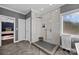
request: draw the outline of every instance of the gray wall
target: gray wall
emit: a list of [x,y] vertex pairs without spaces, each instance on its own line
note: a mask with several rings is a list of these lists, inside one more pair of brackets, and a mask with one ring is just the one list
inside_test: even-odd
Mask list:
[[69,11],[76,9],[79,9],[79,4],[67,4],[63,6],[60,8],[60,13],[63,13]]
[[[2,15],[14,17],[17,19],[15,19],[16,21],[16,28],[18,28],[18,19],[20,18],[21,19],[25,19],[29,17],[30,17],[30,13],[29,13],[25,15],[15,12],[14,12],[10,10],[5,9],[1,7],[0,8],[0,15]],[[18,39],[18,30],[16,30],[16,35],[15,33],[16,37],[16,42]],[[29,15],[29,16],[28,17],[28,15]]]
[[5,9],[0,7],[0,14],[3,15],[9,16],[17,18],[25,19],[25,15],[18,13]]
[[27,18],[31,17],[31,11],[29,12],[25,15],[25,19],[29,19]]

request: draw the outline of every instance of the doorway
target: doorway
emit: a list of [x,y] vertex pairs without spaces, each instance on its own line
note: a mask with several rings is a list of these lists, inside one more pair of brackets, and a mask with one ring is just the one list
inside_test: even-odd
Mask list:
[[14,35],[14,23],[8,22],[1,22],[1,36],[2,38],[1,42],[2,40],[2,45],[4,45],[8,44],[13,43]]
[[0,46],[6,45],[12,43],[16,42],[15,41],[15,18],[2,15],[0,15],[0,20],[1,18],[0,23]]

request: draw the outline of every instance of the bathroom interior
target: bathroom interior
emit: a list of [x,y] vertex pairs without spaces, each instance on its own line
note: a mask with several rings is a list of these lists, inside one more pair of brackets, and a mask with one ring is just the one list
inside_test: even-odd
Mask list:
[[[17,50],[19,55],[20,54],[27,54],[27,52],[25,51],[28,50],[32,49],[31,50],[34,48],[31,46],[35,46],[38,50],[43,51],[39,53],[41,54],[39,55],[44,54],[53,55],[57,54],[64,55],[62,54],[67,55],[77,55],[78,53],[77,47],[76,46],[79,41],[78,32],[79,32],[78,28],[79,30],[78,24],[79,26],[79,19],[78,21],[79,17],[78,18],[79,14],[79,9],[78,9],[79,4],[75,5],[77,4],[70,4],[72,5],[66,4],[58,4],[56,5],[52,4],[54,5],[44,4],[46,5],[40,4],[36,4],[38,5],[32,4],[17,4],[19,5],[15,4],[11,4],[13,5],[7,4],[1,4],[2,7],[0,7],[0,20],[1,18],[0,23],[0,44],[1,48],[3,47],[4,49],[0,51],[6,51],[4,50],[10,51],[4,48],[5,47],[6,47],[10,45],[12,45],[12,48],[10,49],[14,48],[15,53]],[[9,10],[9,8],[14,8],[12,9],[19,10],[19,11],[26,10],[22,13],[14,12],[15,11]],[[21,50],[23,48],[25,48],[27,49],[25,50]],[[13,52],[9,53],[12,54],[16,54]],[[25,46],[29,46],[29,49],[26,47]],[[25,41],[23,42],[21,44],[21,41]],[[14,47],[14,46],[17,48],[16,50]],[[32,52],[34,51],[28,51],[30,52],[28,53]],[[28,8],[24,8],[24,6],[26,7]],[[20,53],[19,51],[20,49],[21,51]],[[17,8],[21,7],[20,8],[20,9]],[[29,42],[29,44],[26,43]],[[20,46],[23,45],[24,45],[24,46]],[[25,9],[22,9],[23,8]],[[18,48],[19,47],[21,48]],[[5,55],[5,52],[4,53]]]

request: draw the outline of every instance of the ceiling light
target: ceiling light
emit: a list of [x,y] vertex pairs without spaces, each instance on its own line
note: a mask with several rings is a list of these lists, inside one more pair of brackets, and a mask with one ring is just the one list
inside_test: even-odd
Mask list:
[[39,9],[42,11],[45,9],[43,8]]
[[56,12],[58,11],[57,9]]
[[51,6],[52,6],[52,4],[48,4]]

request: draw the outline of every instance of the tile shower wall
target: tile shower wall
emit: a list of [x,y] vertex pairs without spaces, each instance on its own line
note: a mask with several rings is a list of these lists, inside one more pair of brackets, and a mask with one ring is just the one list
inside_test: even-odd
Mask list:
[[[47,32],[46,36],[47,34],[46,38],[48,39],[43,39],[46,41],[53,44],[60,44],[60,9],[56,9],[56,10],[51,11],[44,15],[43,14],[43,18],[42,23],[46,25],[46,27],[47,31],[45,32]],[[44,33],[43,36],[45,36]]]
[[42,27],[41,20],[39,17],[38,19],[39,11],[32,9],[32,42],[35,42],[39,40],[39,37],[41,37],[41,31]]

